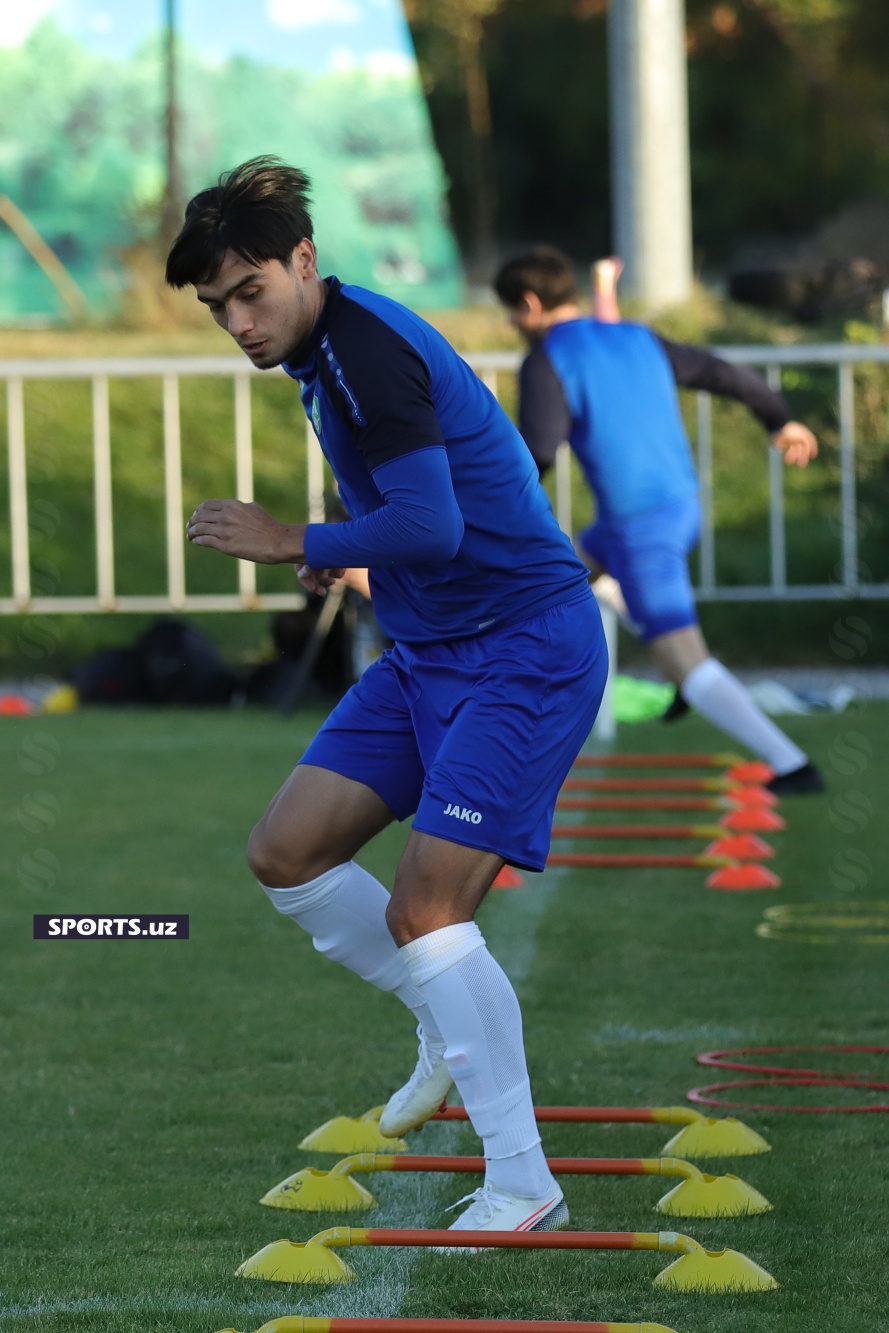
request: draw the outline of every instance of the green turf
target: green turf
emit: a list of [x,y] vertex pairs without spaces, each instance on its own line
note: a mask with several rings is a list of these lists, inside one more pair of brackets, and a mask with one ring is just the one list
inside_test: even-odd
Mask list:
[[[731,1244],[765,1265],[783,1284],[778,1292],[746,1297],[663,1294],[649,1284],[666,1259],[656,1254],[491,1254],[473,1260],[380,1249],[351,1252],[359,1282],[326,1292],[243,1282],[232,1276],[240,1260],[279,1235],[300,1239],[341,1219],[266,1211],[255,1202],[265,1190],[308,1160],[295,1149],[301,1135],[336,1111],[358,1113],[385,1098],[411,1065],[411,1026],[398,1004],[324,961],[261,897],[243,864],[245,835],[320,719],[307,713],[287,725],[262,713],[84,712],[60,719],[0,720],[0,867],[3,877],[0,1035],[4,1141],[0,1330],[106,1333],[207,1333],[228,1326],[247,1331],[283,1312],[652,1320],[687,1333],[883,1333],[889,1301],[885,1271],[886,1117],[746,1114],[774,1145],[772,1154],[720,1163],[762,1190],[776,1206],[768,1217],[674,1223],[652,1211],[662,1183],[652,1178],[568,1180],[575,1228],[687,1231],[712,1249]],[[831,786],[826,797],[784,802],[789,831],[775,837],[784,887],[777,893],[726,895],[705,891],[701,871],[549,873],[542,885],[493,896],[482,912],[482,927],[519,986],[538,1103],[675,1104],[692,1085],[721,1077],[694,1065],[694,1054],[713,1047],[786,1042],[878,1043],[885,1040],[888,951],[877,945],[794,945],[763,940],[753,930],[769,903],[881,898],[889,835],[880,811],[889,791],[889,706],[859,707],[842,717],[797,719],[788,727],[825,767]],[[31,941],[32,912],[190,912],[190,941]],[[365,1220],[376,1225],[447,1225],[444,1207],[474,1185],[472,1177],[366,1177],[382,1206]],[[656,1156],[668,1134],[656,1126],[551,1127],[544,1139],[553,1155]],[[714,748],[715,733],[693,719],[672,730],[654,724],[622,730],[623,749]],[[415,1137],[415,1151],[477,1151],[468,1127],[434,1124]],[[389,883],[404,834],[395,828],[366,850],[365,864]],[[833,1058],[827,1067],[861,1067],[860,1060]],[[813,1089],[812,1102],[844,1094]]]

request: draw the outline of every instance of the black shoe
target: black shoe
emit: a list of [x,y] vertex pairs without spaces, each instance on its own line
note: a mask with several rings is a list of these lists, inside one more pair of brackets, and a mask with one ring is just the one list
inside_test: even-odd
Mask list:
[[809,762],[795,770],[775,777],[765,784],[767,789],[777,796],[793,795],[816,794],[823,792],[825,788],[825,782],[821,771]]
[[673,722],[685,716],[690,710],[690,706],[682,695],[679,687],[676,687],[674,698],[668,707],[662,715],[660,720],[664,722]]

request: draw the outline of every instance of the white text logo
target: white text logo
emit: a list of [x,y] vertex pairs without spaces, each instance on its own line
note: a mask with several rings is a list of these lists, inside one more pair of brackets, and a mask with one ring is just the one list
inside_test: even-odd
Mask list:
[[482,816],[479,812],[473,811],[459,805],[451,803],[444,810],[445,814],[464,820],[473,824],[479,824],[482,820]]

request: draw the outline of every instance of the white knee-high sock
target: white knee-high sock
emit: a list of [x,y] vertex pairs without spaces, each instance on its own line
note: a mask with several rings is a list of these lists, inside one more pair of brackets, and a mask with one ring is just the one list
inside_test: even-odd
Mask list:
[[807,757],[758,707],[742,684],[720,662],[710,657],[691,670],[682,681],[681,692],[686,701],[711,722],[769,763],[778,775],[793,771],[807,762]]
[[427,934],[402,947],[400,951],[445,1040],[445,1060],[461,1094],[472,1125],[482,1139],[487,1166],[486,1179],[493,1186],[524,1197],[540,1197],[556,1188],[541,1147],[524,1053],[521,1013],[512,984],[488,951],[475,922],[455,924]]
[[444,1043],[425,999],[412,981],[407,966],[389,930],[385,917],[389,894],[381,883],[353,861],[336,867],[306,884],[287,888],[262,887],[277,910],[290,917],[312,936],[315,949],[384,991],[391,991],[413,1012],[431,1044],[443,1049]]

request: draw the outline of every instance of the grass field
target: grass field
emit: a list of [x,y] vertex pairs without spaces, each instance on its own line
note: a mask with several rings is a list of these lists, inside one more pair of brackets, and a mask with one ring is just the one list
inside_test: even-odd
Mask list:
[[[777,1292],[746,1296],[670,1295],[650,1286],[666,1257],[652,1254],[491,1254],[474,1258],[379,1250],[351,1251],[359,1282],[329,1291],[244,1282],[232,1276],[239,1261],[280,1235],[300,1240],[342,1219],[357,1225],[448,1225],[444,1209],[477,1183],[460,1176],[365,1178],[382,1205],[374,1214],[318,1217],[263,1210],[256,1201],[272,1184],[312,1160],[295,1149],[303,1134],[335,1112],[357,1114],[385,1099],[413,1064],[412,1027],[397,1003],[323,960],[257,891],[242,860],[246,833],[320,720],[308,712],[286,725],[268,714],[83,712],[64,718],[0,721],[0,866],[4,883],[0,964],[3,1125],[1,1330],[11,1333],[209,1333],[227,1326],[248,1332],[282,1312],[650,1320],[687,1333],[882,1333],[889,1321],[885,1228],[889,1161],[885,1115],[743,1114],[774,1145],[771,1154],[719,1163],[759,1188],[776,1206],[769,1216],[676,1223],[652,1211],[664,1183],[644,1178],[565,1181],[574,1228],[652,1230],[678,1226],[712,1249],[730,1245],[762,1263],[782,1284]],[[790,728],[828,773],[829,795],[782,803],[789,831],[777,836],[779,892],[729,895],[705,890],[702,871],[549,872],[524,890],[490,896],[481,927],[521,993],[535,1098],[539,1103],[653,1105],[682,1103],[687,1088],[719,1077],[692,1061],[704,1049],[757,1043],[886,1043],[887,949],[876,945],[777,943],[753,933],[768,904],[884,898],[889,830],[880,812],[889,793],[889,705],[872,705],[838,718],[799,718]],[[191,913],[190,941],[31,941],[33,912]],[[552,1155],[656,1156],[668,1134],[658,1126],[549,1126],[543,1139]],[[621,731],[622,749],[714,748],[715,734],[694,718],[675,730],[653,724]],[[478,1151],[469,1128],[439,1123],[413,1136],[414,1152]],[[363,863],[389,884],[404,836],[396,827],[367,848]],[[795,1097],[850,1102],[841,1090],[811,1089]],[[831,1057],[825,1067],[862,1067],[853,1057]]]

